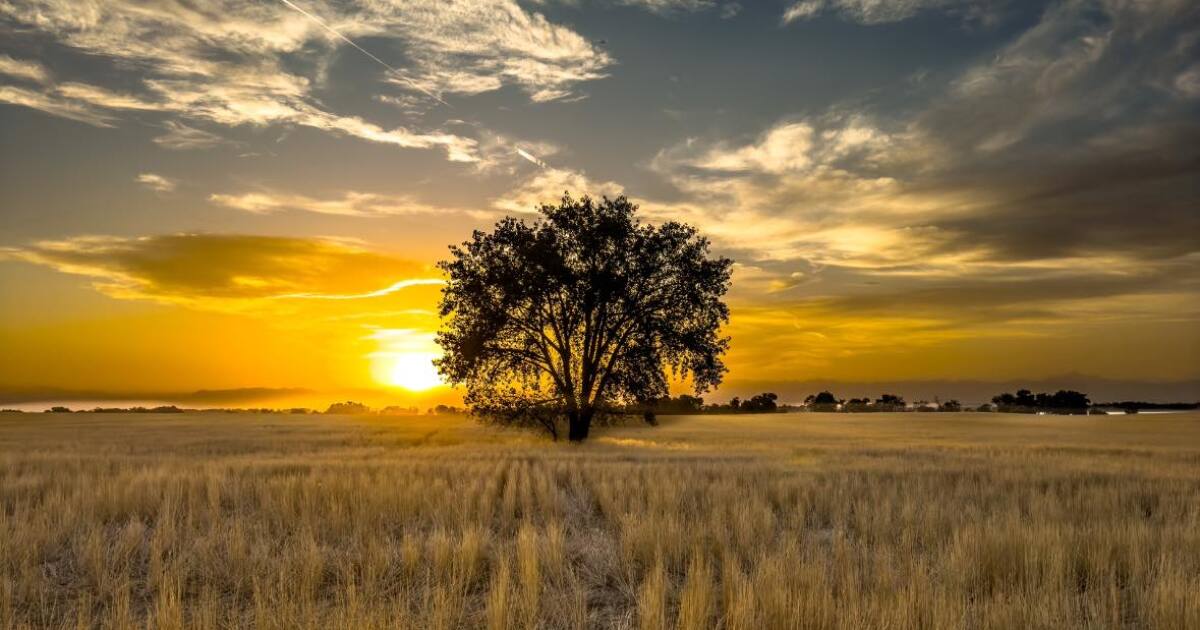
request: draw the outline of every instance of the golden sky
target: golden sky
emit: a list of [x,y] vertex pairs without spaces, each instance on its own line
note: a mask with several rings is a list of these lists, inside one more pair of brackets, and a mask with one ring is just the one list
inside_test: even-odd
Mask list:
[[0,403],[81,399],[163,400],[194,404],[323,404],[343,396],[404,405],[456,400],[430,372],[440,277],[434,266],[447,248],[506,215],[532,217],[533,206],[563,194],[629,194],[648,221],[681,220],[700,227],[718,253],[735,258],[728,384],[710,399],[774,388],[790,400],[815,382],[876,383],[1045,380],[1071,374],[1129,383],[1200,382],[1200,194],[1200,13],[1188,3],[1055,2],[1027,3],[832,0],[771,3],[671,0],[576,3],[296,1],[308,16],[281,2],[14,0],[0,9]]

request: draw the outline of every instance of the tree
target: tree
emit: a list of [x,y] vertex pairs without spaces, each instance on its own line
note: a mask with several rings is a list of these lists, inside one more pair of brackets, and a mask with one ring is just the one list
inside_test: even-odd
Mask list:
[[774,393],[767,392],[760,394],[754,396],[748,400],[741,403],[740,410],[745,413],[764,413],[775,412],[778,406],[777,404],[778,396]]
[[732,260],[709,256],[709,242],[692,227],[671,221],[655,227],[641,224],[635,216],[637,207],[623,197],[598,201],[563,197],[559,205],[542,205],[539,219],[531,223],[507,217],[490,232],[475,231],[471,240],[451,248],[451,258],[438,264],[449,278],[442,292],[440,315],[447,320],[437,339],[445,354],[436,366],[449,383],[466,385],[465,403],[484,421],[540,427],[557,438],[557,418],[566,417],[569,440],[586,440],[594,418],[610,412],[616,405],[645,404],[667,394],[668,369],[678,378],[690,378],[697,396],[719,384],[726,369],[721,359],[729,340],[718,333],[730,314],[722,299],[729,286]]
[[331,404],[324,413],[327,414],[336,414],[353,415],[370,413],[370,408],[366,405],[358,402],[350,401],[340,402]]
[[903,411],[906,407],[906,403],[902,396],[884,393],[875,402],[875,406],[882,410],[891,411]]
[[815,395],[810,395],[805,399],[805,403],[811,410],[818,411],[835,411],[839,401],[830,391],[823,391]]

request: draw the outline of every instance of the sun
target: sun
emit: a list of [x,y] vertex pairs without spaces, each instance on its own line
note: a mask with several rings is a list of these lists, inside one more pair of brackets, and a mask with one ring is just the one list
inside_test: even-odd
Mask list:
[[432,361],[438,356],[431,353],[417,353],[397,353],[390,356],[384,379],[388,384],[412,391],[425,391],[443,383]]

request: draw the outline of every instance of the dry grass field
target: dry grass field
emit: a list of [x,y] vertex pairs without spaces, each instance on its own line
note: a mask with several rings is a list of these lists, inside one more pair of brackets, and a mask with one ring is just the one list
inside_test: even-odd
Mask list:
[[1200,628],[1200,414],[1052,417],[970,414],[705,416],[663,418],[663,426],[600,429],[591,443],[574,446],[475,425],[463,419],[247,415],[0,414],[0,628],[772,628]]

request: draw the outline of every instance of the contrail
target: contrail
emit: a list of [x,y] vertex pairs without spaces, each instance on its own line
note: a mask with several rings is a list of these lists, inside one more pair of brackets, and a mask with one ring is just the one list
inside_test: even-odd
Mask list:
[[421,92],[440,103],[448,107],[453,107],[435,94],[425,89],[406,77],[397,69],[362,47],[332,27],[315,15],[306,11],[289,0],[279,0],[286,6],[300,13],[327,31],[340,39],[390,71],[398,78],[405,82],[411,87]]
[[534,164],[544,169],[548,167],[546,163],[537,157],[524,150],[518,146],[515,149],[516,153],[521,157]]

